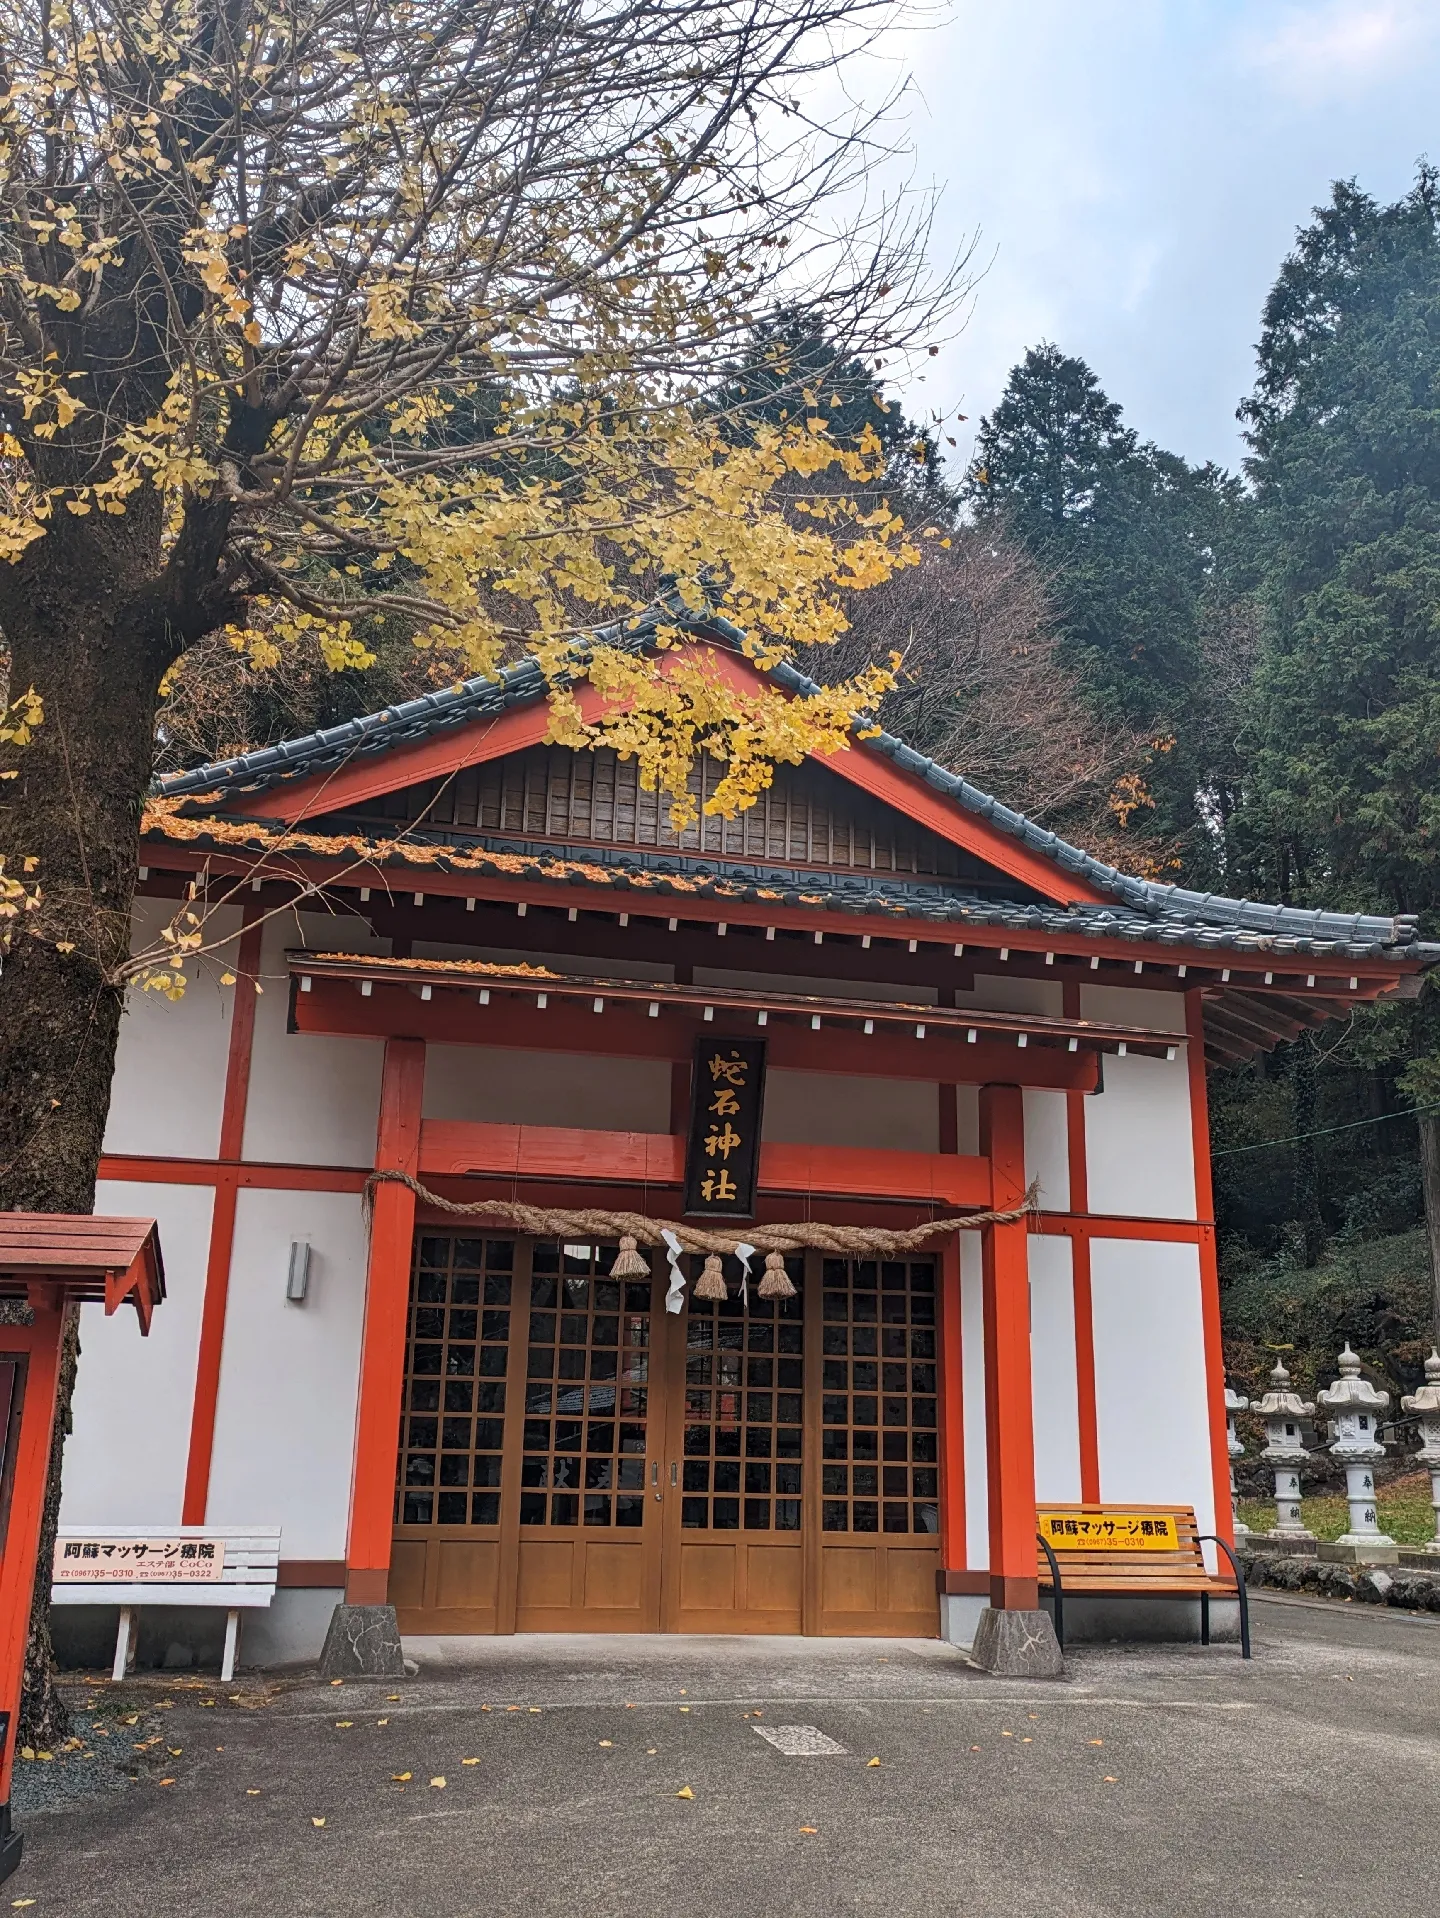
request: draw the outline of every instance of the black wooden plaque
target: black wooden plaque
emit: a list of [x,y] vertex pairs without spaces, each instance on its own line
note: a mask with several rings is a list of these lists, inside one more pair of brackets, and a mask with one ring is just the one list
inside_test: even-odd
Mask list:
[[751,1038],[702,1038],[697,1041],[692,1072],[692,1106],[687,1146],[684,1209],[687,1216],[750,1219],[755,1212],[765,1075],[765,1041]]

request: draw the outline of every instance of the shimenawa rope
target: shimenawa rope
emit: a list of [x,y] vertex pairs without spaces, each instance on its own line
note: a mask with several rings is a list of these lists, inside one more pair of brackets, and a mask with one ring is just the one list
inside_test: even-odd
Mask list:
[[630,1237],[647,1246],[660,1247],[668,1231],[688,1253],[732,1255],[739,1243],[761,1252],[793,1252],[812,1249],[838,1256],[892,1256],[915,1251],[942,1234],[994,1224],[1013,1224],[1039,1211],[1039,1180],[1032,1181],[1019,1205],[935,1219],[904,1231],[816,1222],[750,1227],[717,1233],[682,1221],[655,1221],[636,1213],[595,1208],[549,1209],[501,1199],[457,1203],[433,1192],[409,1174],[396,1170],[376,1170],[369,1175],[362,1194],[368,1219],[376,1186],[386,1183],[402,1184],[426,1204],[450,1215],[488,1219],[528,1236],[590,1241]]

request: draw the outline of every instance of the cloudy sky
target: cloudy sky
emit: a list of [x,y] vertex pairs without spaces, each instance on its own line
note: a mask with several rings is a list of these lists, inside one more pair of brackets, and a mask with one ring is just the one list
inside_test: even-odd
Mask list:
[[903,119],[914,149],[912,179],[944,189],[934,252],[946,256],[974,228],[985,267],[968,323],[907,393],[911,406],[959,406],[974,419],[996,401],[1011,363],[1042,338],[1087,359],[1138,431],[1191,458],[1236,463],[1241,451],[1233,409],[1251,384],[1261,304],[1296,230],[1335,178],[1352,176],[1382,199],[1403,194],[1423,153],[1440,161],[1440,0],[952,0],[944,21],[891,40],[860,90],[868,95],[904,66],[914,77]]

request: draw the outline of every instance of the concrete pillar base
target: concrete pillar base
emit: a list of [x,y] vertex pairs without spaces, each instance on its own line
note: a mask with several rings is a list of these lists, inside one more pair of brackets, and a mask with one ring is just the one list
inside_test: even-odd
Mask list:
[[341,1602],[335,1606],[320,1656],[319,1675],[326,1678],[371,1677],[398,1678],[406,1675],[395,1607],[388,1605],[358,1605]]
[[1049,1613],[1043,1610],[1003,1610],[988,1606],[979,1619],[970,1656],[975,1665],[997,1676],[1037,1678],[1055,1677],[1063,1674],[1064,1662]]
[[1321,1541],[1316,1555],[1324,1563],[1394,1565],[1399,1563],[1399,1547],[1389,1538],[1344,1537],[1334,1541]]

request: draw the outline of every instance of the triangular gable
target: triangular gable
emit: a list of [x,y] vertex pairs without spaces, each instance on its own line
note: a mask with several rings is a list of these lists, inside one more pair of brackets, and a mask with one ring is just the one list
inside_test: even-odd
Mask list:
[[[348,763],[261,790],[227,797],[226,812],[296,824],[364,809],[368,802],[542,745],[548,732],[549,712],[543,696],[386,750],[356,757]],[[1102,902],[1107,896],[1045,855],[1018,842],[981,817],[971,814],[887,757],[857,743],[834,755],[815,757],[815,763],[917,826],[1043,898],[1059,903]],[[774,687],[748,659],[724,647],[706,646],[710,665],[739,690],[752,693]],[[577,699],[583,716],[592,721],[604,710],[601,696],[589,684],[580,686]]]

